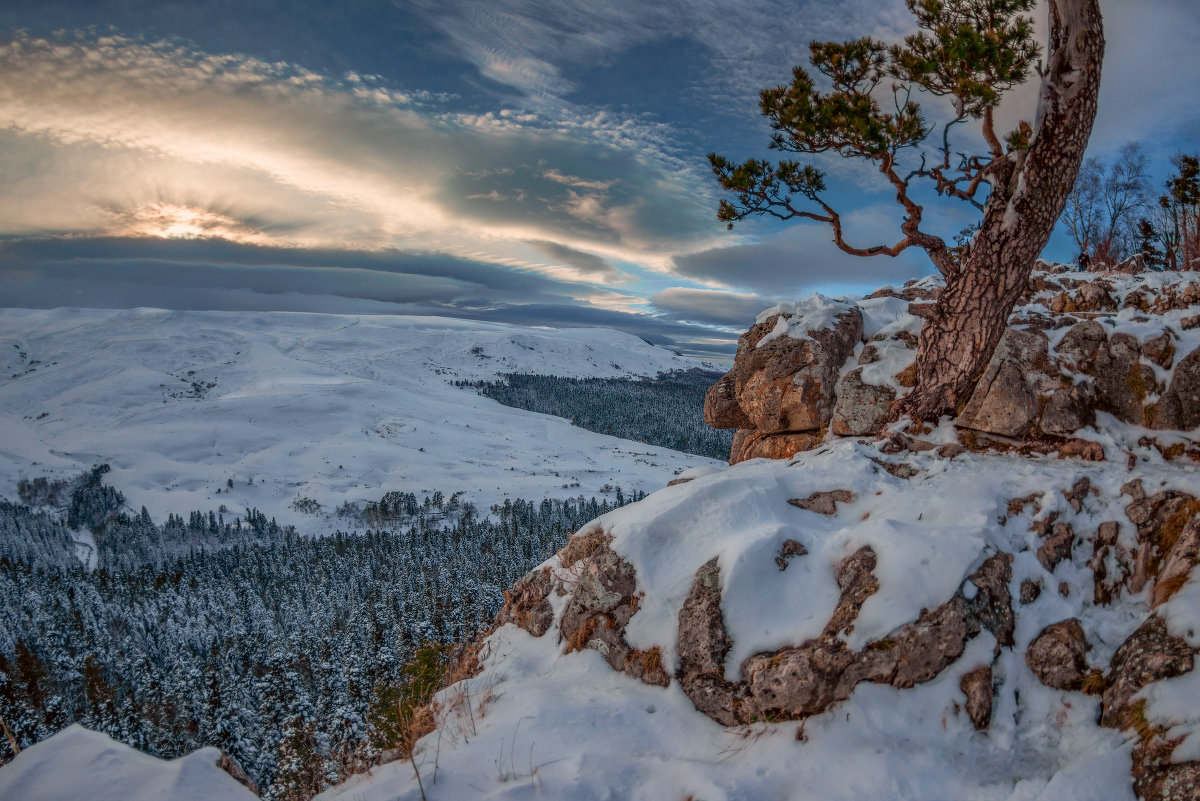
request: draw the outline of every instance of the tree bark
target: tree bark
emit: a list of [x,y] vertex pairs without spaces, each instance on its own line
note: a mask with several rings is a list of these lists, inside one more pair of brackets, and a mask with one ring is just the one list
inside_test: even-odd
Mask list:
[[990,360],[1036,262],[1062,212],[1082,162],[1095,117],[1105,43],[1099,0],[1050,0],[1051,33],[1048,62],[1043,75],[1037,129],[1028,151],[1015,151],[993,183],[980,229],[967,260],[947,277],[946,285],[921,333],[916,366],[918,382],[913,391],[893,407],[892,416],[934,421],[944,414],[956,414],[967,401]]

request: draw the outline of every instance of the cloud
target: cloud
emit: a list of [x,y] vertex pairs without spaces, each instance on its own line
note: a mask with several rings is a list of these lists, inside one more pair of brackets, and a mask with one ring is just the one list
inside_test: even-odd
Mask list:
[[526,240],[528,244],[551,259],[568,264],[576,268],[584,275],[593,275],[600,279],[608,281],[622,280],[623,275],[605,260],[593,254],[580,251],[555,242],[544,240]]
[[[816,290],[846,292],[868,290],[883,284],[899,282],[933,271],[931,264],[920,248],[910,248],[897,257],[857,257],[846,254],[834,246],[829,228],[823,224],[802,222],[771,225],[767,222],[748,228],[760,236],[759,240],[678,256],[674,260],[675,274],[695,281],[727,288],[749,289],[768,297],[795,297]],[[896,232],[901,213],[887,208],[870,207],[845,214],[846,240],[861,247],[879,244],[891,244],[901,237]]]
[[716,290],[685,288],[669,288],[651,296],[650,301],[657,309],[677,319],[740,330],[747,328],[759,312],[771,306],[772,302],[758,295]]
[[515,272],[492,265],[438,255],[407,254],[397,251],[305,250],[247,245],[219,240],[76,239],[0,239],[0,294],[7,306],[41,308],[72,306],[99,308],[157,307],[161,308],[340,313],[433,315],[559,327],[610,326],[686,352],[723,354],[731,349],[727,335],[707,326],[668,315],[647,314],[639,297],[586,287],[536,274]]
[[[549,241],[576,252],[661,261],[714,231],[700,187],[654,143],[652,129],[609,115],[555,118],[501,110],[483,114],[449,112],[432,95],[399,91],[354,74],[336,80],[295,65],[234,55],[211,55],[177,44],[112,36],[67,35],[47,40],[17,35],[0,52],[0,158],[0,171],[13,178],[0,201],[0,234],[211,236],[296,247],[385,248],[436,251],[564,277],[564,264],[548,264],[524,244],[526,240]],[[574,276],[579,281],[620,279],[614,270],[591,271]],[[671,209],[663,215],[648,213],[657,206]]]

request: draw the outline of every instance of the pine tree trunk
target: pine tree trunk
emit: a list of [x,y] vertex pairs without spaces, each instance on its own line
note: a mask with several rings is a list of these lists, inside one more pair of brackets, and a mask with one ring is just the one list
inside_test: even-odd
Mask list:
[[1037,131],[1027,153],[1018,154],[995,183],[987,203],[983,221],[967,260],[947,277],[946,286],[921,333],[917,361],[918,384],[893,410],[893,416],[929,420],[960,411],[987,365],[1007,325],[1008,318],[1060,216],[1083,159],[1097,109],[1104,41],[1099,0],[1050,0],[1051,31],[1049,57],[1042,84]]

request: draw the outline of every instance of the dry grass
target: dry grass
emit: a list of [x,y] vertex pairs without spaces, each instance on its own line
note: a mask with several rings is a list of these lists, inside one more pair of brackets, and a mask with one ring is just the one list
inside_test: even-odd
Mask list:
[[587,531],[572,536],[559,554],[561,564],[566,568],[571,568],[577,563],[591,556],[602,547],[606,545],[611,541],[612,537],[604,532],[602,528],[597,526]]

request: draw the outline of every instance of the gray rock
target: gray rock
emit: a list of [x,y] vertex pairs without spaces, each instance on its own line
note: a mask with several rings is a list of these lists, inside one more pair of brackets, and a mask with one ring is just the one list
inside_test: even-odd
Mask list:
[[860,436],[873,435],[881,431],[888,421],[888,411],[895,398],[895,392],[888,387],[868,384],[862,381],[862,367],[846,372],[838,382],[832,420],[832,431],[840,436]]
[[[1009,328],[1003,336],[990,363],[955,423],[961,427],[1019,439],[1029,432],[1040,411],[1038,390],[1048,379],[1044,372],[1048,367],[1048,339],[1043,332]],[[1042,373],[1040,379],[1035,377],[1038,372]]]
[[1091,373],[1099,347],[1107,342],[1107,336],[1103,326],[1097,322],[1089,320],[1076,324],[1063,337],[1056,349],[1057,357],[1062,365],[1073,372]]
[[1183,640],[1170,634],[1164,621],[1159,616],[1151,616],[1119,647],[1112,660],[1101,705],[1101,725],[1123,729],[1130,725],[1129,715],[1131,698],[1141,689],[1154,682],[1188,673],[1194,668],[1195,651]]

